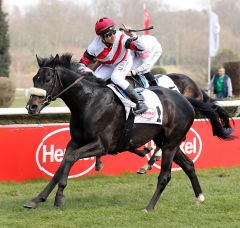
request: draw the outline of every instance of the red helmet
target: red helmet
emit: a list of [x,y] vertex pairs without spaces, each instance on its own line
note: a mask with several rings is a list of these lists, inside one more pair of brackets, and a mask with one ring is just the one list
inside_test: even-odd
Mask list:
[[113,20],[109,18],[104,17],[100,19],[96,22],[95,27],[95,31],[97,35],[99,35],[104,31],[109,28],[115,25],[114,21]]

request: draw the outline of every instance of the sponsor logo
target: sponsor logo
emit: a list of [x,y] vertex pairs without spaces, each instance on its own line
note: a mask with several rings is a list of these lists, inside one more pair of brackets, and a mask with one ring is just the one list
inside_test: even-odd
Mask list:
[[156,114],[154,110],[155,109],[149,108],[146,112],[142,113],[141,116],[142,117],[146,119],[152,119]]
[[[53,131],[45,136],[40,143],[37,148],[36,153],[36,162],[39,169],[49,176],[53,176],[60,164],[63,159],[66,148],[65,148],[67,144],[70,139],[69,130],[69,128],[63,128]],[[69,178],[73,178],[85,175],[86,174],[92,170],[95,166],[95,157],[89,157],[91,158],[86,158],[78,160],[73,166],[70,173]]]
[[[202,151],[202,141],[200,136],[197,132],[197,131],[192,128],[190,128],[185,141],[180,145],[180,147],[184,153],[185,154],[194,162],[196,162],[200,155]],[[156,149],[156,146],[154,142],[152,141],[148,142],[150,143],[145,144],[146,147],[152,147],[153,149],[150,153],[146,155],[147,159],[150,160],[150,158]],[[174,163],[173,163],[173,166],[172,171],[177,171],[182,169]],[[161,168],[160,165],[161,164],[155,163],[154,166],[155,167],[159,169]]]

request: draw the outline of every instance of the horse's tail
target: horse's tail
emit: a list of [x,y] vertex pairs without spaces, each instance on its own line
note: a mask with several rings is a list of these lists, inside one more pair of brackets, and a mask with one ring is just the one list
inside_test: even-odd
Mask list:
[[232,128],[230,124],[230,118],[232,121],[234,125],[234,123],[233,119],[231,119],[229,115],[221,106],[220,106],[216,104],[216,100],[211,98],[212,97],[209,97],[207,93],[203,90],[201,90],[202,92],[203,98],[203,102],[207,103],[211,103],[214,110],[219,116],[221,120],[222,124],[224,128],[228,128],[230,129]]
[[211,105],[211,103],[205,103],[201,101],[188,97],[185,98],[192,104],[192,105],[195,109],[196,110],[197,110],[204,116],[209,119],[211,124],[212,128],[213,135],[223,139],[232,139],[235,137],[231,136],[232,131],[230,131],[226,129],[223,128],[220,121],[219,122],[219,117],[214,110]]
[[217,101],[209,96],[208,95],[202,88],[201,90],[203,97],[203,102],[208,103],[206,102],[214,103]]

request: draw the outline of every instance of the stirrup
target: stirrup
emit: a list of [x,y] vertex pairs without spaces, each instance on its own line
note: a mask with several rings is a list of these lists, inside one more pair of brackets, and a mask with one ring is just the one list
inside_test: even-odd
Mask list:
[[147,111],[148,109],[148,108],[144,102],[140,102],[142,103],[138,104],[140,103],[136,104],[136,108],[139,104],[139,106],[142,105],[143,107],[138,107],[138,109],[134,108],[136,109],[133,109],[133,111],[134,115],[138,115],[143,113]]

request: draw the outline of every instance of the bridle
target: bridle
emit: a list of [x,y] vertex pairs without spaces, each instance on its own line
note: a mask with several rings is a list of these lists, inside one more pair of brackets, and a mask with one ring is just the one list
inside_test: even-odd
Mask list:
[[59,84],[62,88],[63,86],[63,85],[61,81],[60,77],[56,69],[51,67],[40,67],[40,69],[50,69],[53,73],[53,78],[54,78],[51,86],[50,93],[49,91],[41,103],[45,106],[49,105],[51,102],[55,100],[71,88],[81,80],[85,77],[83,76],[82,76],[75,80],[75,81],[60,92],[57,95],[53,96],[52,95],[54,88],[58,86],[56,85]]

